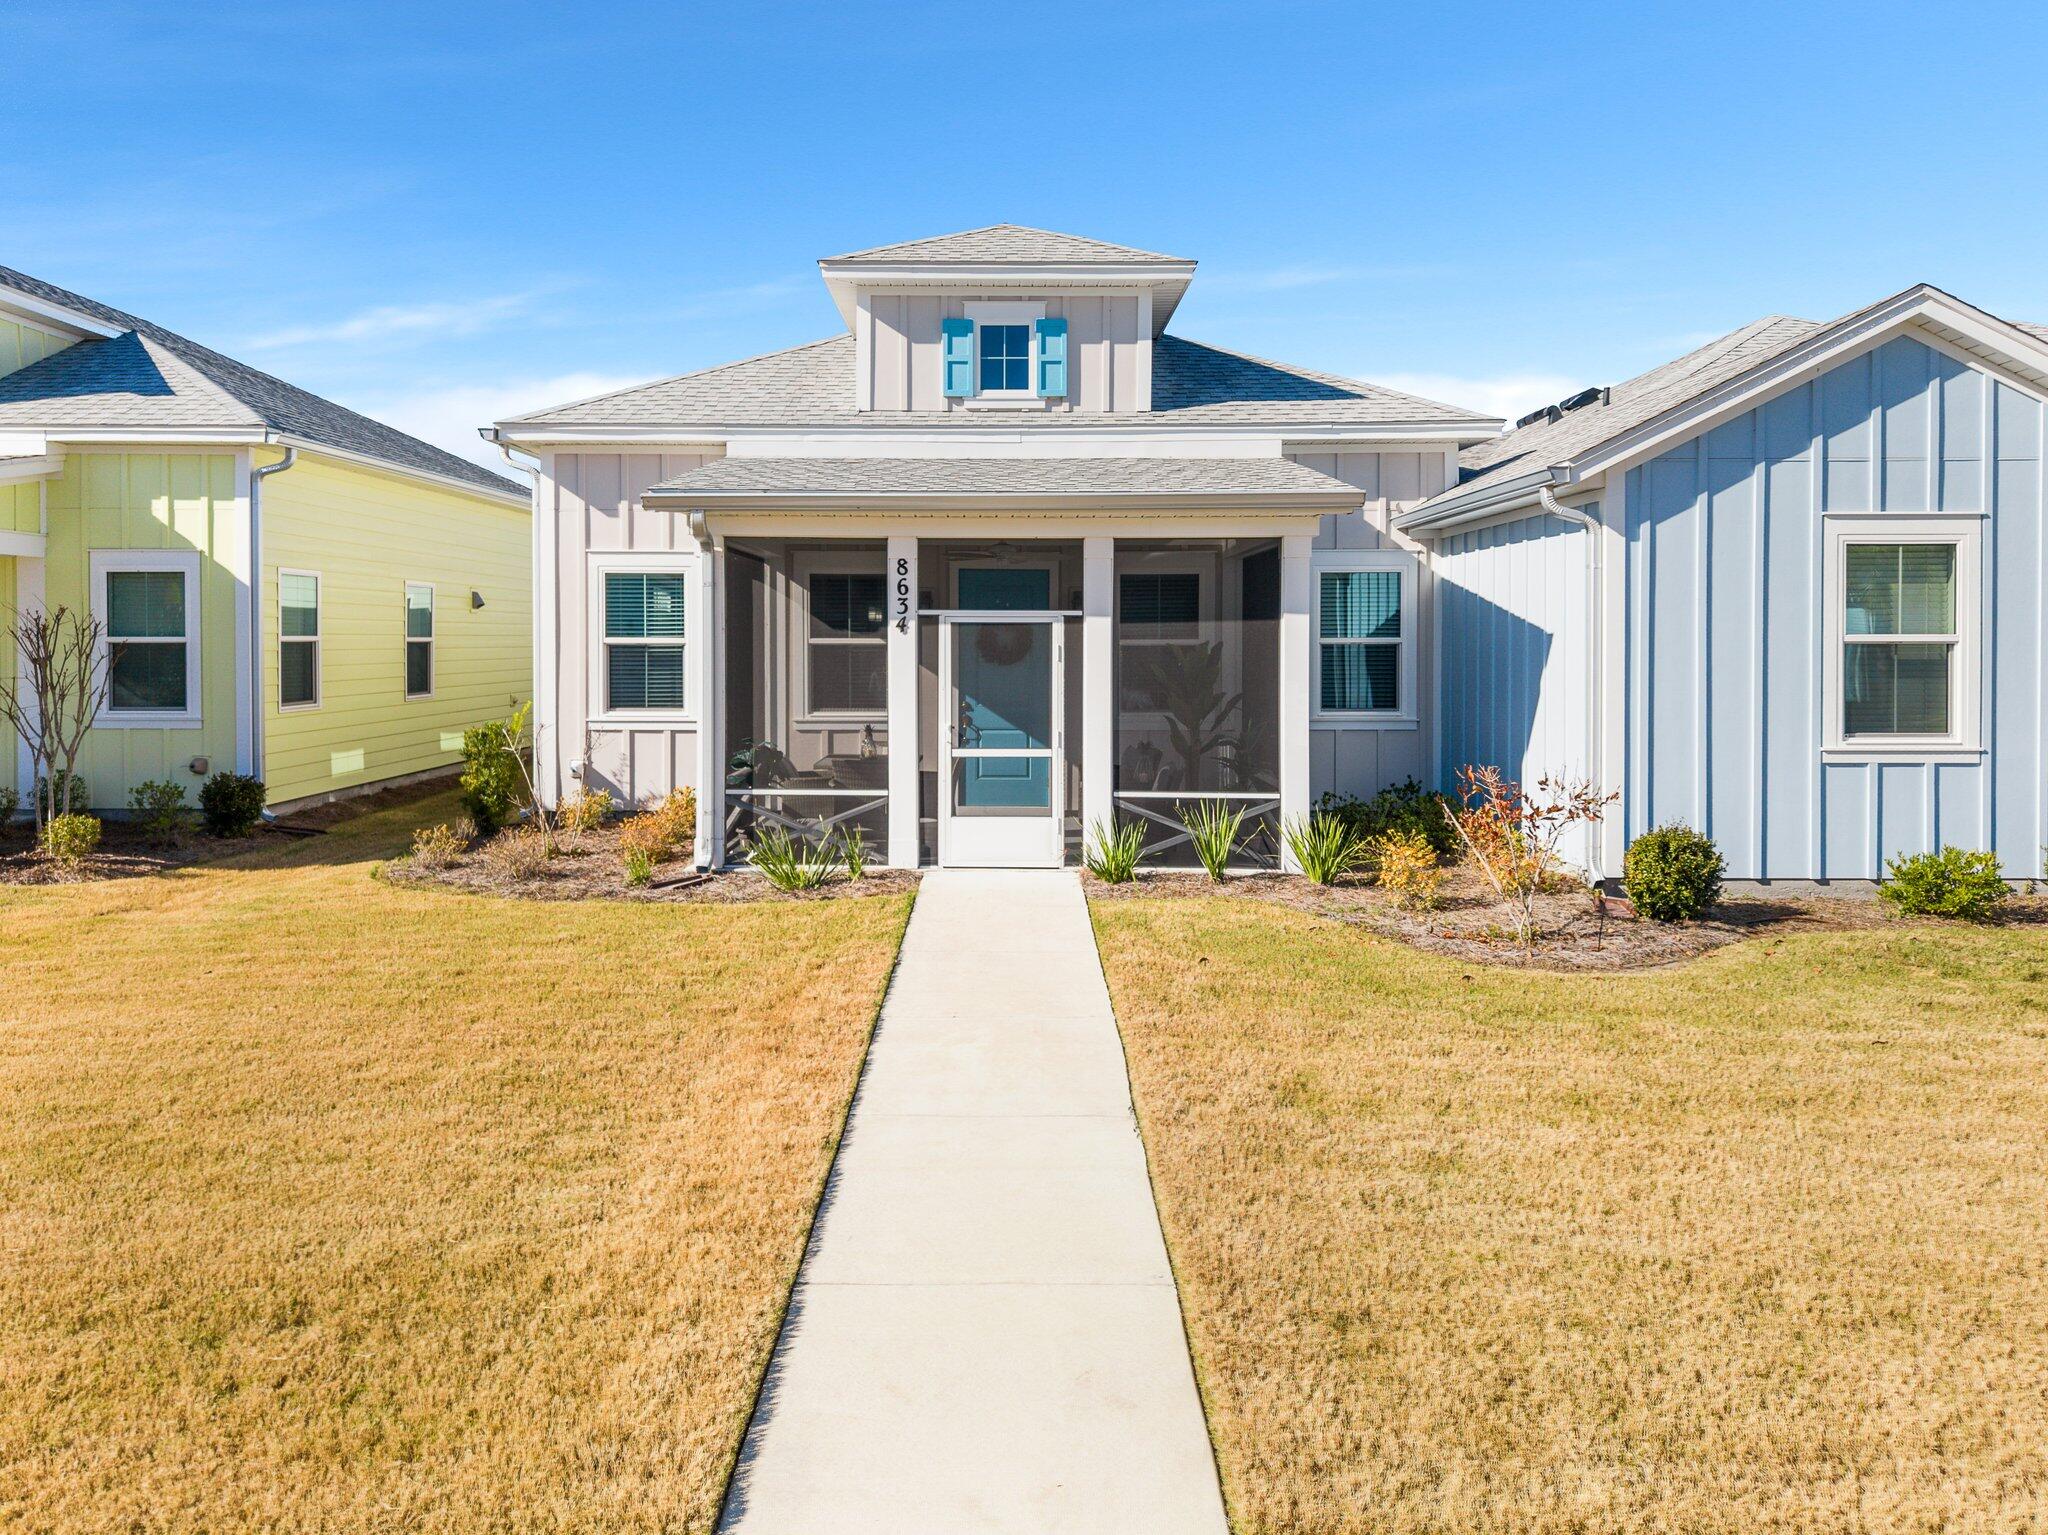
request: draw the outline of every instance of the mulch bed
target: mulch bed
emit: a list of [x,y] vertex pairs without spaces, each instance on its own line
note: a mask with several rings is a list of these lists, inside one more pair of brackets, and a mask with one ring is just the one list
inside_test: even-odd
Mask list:
[[[1569,972],[1611,972],[1671,965],[1741,940],[1808,932],[1856,930],[1936,919],[1894,919],[1876,901],[1841,898],[1786,899],[1731,897],[1698,922],[1658,923],[1620,915],[1610,900],[1604,920],[1589,892],[1574,887],[1538,897],[1537,922],[1542,936],[1533,952],[1523,947],[1507,910],[1476,869],[1464,864],[1448,868],[1436,910],[1417,913],[1400,911],[1386,894],[1361,876],[1325,888],[1296,875],[1256,874],[1213,882],[1201,873],[1146,871],[1134,882],[1114,886],[1084,875],[1089,899],[1226,897],[1282,904],[1326,919],[1352,924],[1430,952],[1476,963]],[[2005,924],[2048,924],[2048,897],[2016,896],[2008,903]]]
[[446,791],[448,780],[439,778],[307,807],[270,823],[261,823],[249,836],[225,839],[208,836],[194,823],[187,830],[171,835],[147,832],[132,822],[104,819],[99,850],[78,865],[67,866],[42,857],[35,848],[33,825],[27,821],[0,825],[0,885],[48,885],[160,875],[187,866],[286,845],[363,815],[400,806]]
[[691,870],[687,847],[657,867],[650,885],[638,887],[627,885],[620,845],[622,822],[614,821],[596,830],[562,838],[561,850],[538,876],[515,873],[493,854],[493,844],[517,832],[478,842],[448,866],[426,867],[407,857],[384,865],[381,876],[398,884],[451,888],[468,892],[547,901],[603,899],[655,903],[738,903],[768,901],[811,901],[891,895],[915,890],[919,876],[912,871],[871,868],[857,881],[840,873],[819,889],[803,892],[781,892],[755,871],[744,868],[704,873]]

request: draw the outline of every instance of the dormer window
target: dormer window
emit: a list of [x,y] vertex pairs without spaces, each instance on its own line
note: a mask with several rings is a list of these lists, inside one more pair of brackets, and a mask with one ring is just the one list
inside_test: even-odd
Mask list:
[[979,390],[982,394],[997,392],[1024,394],[1030,390],[1031,326],[1023,323],[983,323],[978,326]]

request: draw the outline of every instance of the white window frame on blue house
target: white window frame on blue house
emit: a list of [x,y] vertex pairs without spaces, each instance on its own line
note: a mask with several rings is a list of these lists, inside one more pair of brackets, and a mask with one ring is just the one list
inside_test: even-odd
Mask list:
[[874,710],[836,709],[820,704],[813,695],[812,661],[816,650],[850,646],[878,648],[886,653],[887,623],[872,637],[815,636],[812,632],[812,583],[817,576],[873,576],[883,582],[886,611],[887,567],[884,550],[878,546],[870,551],[831,549],[799,551],[795,558],[795,582],[791,600],[797,693],[801,701],[795,724],[842,725],[850,723],[886,724],[886,664],[884,706]]
[[[1000,302],[969,302],[964,307],[964,314],[974,325],[973,391],[968,399],[997,405],[1043,407],[1047,401],[1036,392],[1032,375],[1037,361],[1036,322],[1045,317],[1046,304],[1041,301],[1004,301]],[[1026,383],[1021,390],[988,390],[981,387],[984,328],[991,325],[1024,327],[1026,342]]]
[[[1417,655],[1419,562],[1415,555],[1396,549],[1319,551],[1311,555],[1311,622],[1314,628],[1310,674],[1312,724],[1330,728],[1409,729],[1419,726]],[[1324,575],[1368,571],[1394,572],[1400,580],[1400,633],[1397,639],[1365,641],[1336,637],[1326,640],[1322,630],[1322,585]],[[1322,670],[1325,644],[1354,643],[1396,647],[1396,708],[1389,710],[1329,710],[1322,707]]]
[[[1975,760],[1984,754],[1980,720],[1983,685],[1982,515],[1977,513],[1893,514],[1828,514],[1824,516],[1825,637],[1823,756],[1829,760]],[[1846,733],[1845,650],[1850,643],[1847,604],[1848,546],[1915,544],[1955,545],[1955,625],[1950,658],[1950,730],[1944,734]],[[1882,643],[1922,643],[1922,636],[1886,636]],[[1923,642],[1943,643],[1943,636],[1928,636]]]
[[[698,721],[700,702],[694,647],[698,644],[704,604],[697,575],[700,554],[622,552],[593,558],[588,565],[586,608],[588,633],[587,724],[618,728],[640,726],[694,726]],[[608,662],[612,642],[606,636],[605,605],[606,577],[613,574],[649,574],[682,575],[685,583],[684,635],[679,645],[683,655],[684,703],[681,709],[612,709],[608,694]]]

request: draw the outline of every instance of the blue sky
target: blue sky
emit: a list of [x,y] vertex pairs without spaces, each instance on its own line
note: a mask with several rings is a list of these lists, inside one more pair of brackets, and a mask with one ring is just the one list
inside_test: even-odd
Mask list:
[[1924,279],[2009,317],[2048,321],[2048,109],[2036,84],[2048,59],[2048,6],[2026,5],[1167,4],[639,5],[61,5],[9,0],[0,24],[14,67],[0,102],[0,261],[134,311],[472,455],[476,423],[517,410],[818,338],[839,325],[812,264],[819,255],[1004,220],[1042,225],[1198,258],[1201,268],[1173,329],[1206,341],[1511,412],[1627,376],[1768,311],[1827,318]]

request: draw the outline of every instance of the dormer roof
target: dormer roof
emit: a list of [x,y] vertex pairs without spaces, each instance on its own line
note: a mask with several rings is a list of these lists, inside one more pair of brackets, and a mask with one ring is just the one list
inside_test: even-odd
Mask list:
[[955,286],[967,281],[984,290],[1109,287],[1151,289],[1154,336],[1161,334],[1194,275],[1195,261],[1059,232],[1012,224],[997,225],[876,247],[820,260],[820,270],[845,323],[853,329],[861,288]]

